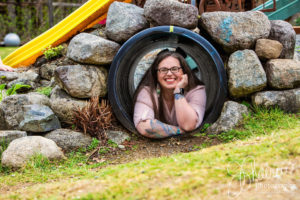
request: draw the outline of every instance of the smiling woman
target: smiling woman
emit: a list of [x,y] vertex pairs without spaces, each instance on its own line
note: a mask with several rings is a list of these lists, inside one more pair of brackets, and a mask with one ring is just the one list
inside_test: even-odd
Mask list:
[[[182,55],[175,51],[170,51],[167,48],[159,53],[149,69],[146,72],[135,93],[134,98],[135,105],[134,108],[134,123],[140,134],[150,138],[162,138],[182,134],[188,131],[191,131],[198,127],[201,123],[205,112],[206,96],[204,84],[192,73],[190,68]],[[182,50],[178,52],[183,52]]]

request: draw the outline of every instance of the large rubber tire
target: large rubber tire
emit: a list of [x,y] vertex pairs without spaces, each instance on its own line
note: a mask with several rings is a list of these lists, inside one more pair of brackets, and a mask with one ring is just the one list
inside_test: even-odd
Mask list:
[[199,35],[189,30],[183,28],[170,26],[160,26],[158,27],[150,28],[140,32],[132,37],[122,45],[114,58],[109,71],[108,82],[108,96],[112,107],[117,119],[121,122],[124,127],[133,132],[136,132],[133,122],[133,96],[134,90],[133,81],[134,73],[138,61],[147,53],[155,49],[168,47],[172,48],[181,47],[197,64],[202,78],[201,79],[205,84],[206,88],[207,100],[206,111],[203,123],[213,123],[219,116],[227,94],[227,81],[226,74],[223,63],[218,53],[212,45],[205,39]]

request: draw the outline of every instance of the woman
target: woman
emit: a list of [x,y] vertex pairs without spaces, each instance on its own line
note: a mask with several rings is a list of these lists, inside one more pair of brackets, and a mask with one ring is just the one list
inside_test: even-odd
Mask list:
[[194,74],[191,71],[187,63],[182,55],[175,51],[170,51],[167,48],[159,53],[151,66],[145,74],[134,96],[134,120],[135,126],[139,133],[150,138],[162,138],[182,134],[186,132],[191,131],[201,125],[205,111],[206,97],[205,88],[202,82],[198,80]]

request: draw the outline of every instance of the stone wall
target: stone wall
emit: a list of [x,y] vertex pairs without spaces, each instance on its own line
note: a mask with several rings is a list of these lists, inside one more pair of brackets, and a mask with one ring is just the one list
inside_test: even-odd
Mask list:
[[[170,0],[148,0],[143,9],[132,4],[114,2],[109,8],[106,27],[95,26],[92,30],[74,36],[68,44],[63,45],[68,49],[63,58],[48,62],[42,57],[30,68],[24,71],[20,70],[16,72],[0,72],[0,82],[9,85],[19,82],[31,85],[33,89],[43,86],[49,86],[54,87],[49,98],[43,95],[35,93],[30,90],[23,94],[19,94],[6,97],[0,102],[0,131],[0,136],[10,141],[14,138],[23,137],[30,133],[42,134],[47,132],[56,131],[48,137],[64,148],[70,145],[70,149],[78,148],[78,143],[85,147],[92,140],[77,132],[71,137],[69,130],[56,132],[61,129],[61,124],[72,124],[72,113],[75,107],[84,107],[89,98],[96,95],[104,98],[107,94],[107,75],[114,56],[123,43],[135,34],[149,27],[164,25],[171,25],[180,26],[202,34],[219,49],[225,64],[228,78],[229,97],[223,108],[220,118],[208,129],[208,133],[215,134],[232,129],[239,124],[242,119],[242,115],[248,113],[247,107],[239,103],[242,99],[250,99],[253,105],[268,107],[277,106],[288,112],[300,112],[300,61],[293,58],[295,46],[295,39],[296,35],[290,24],[281,20],[270,21],[262,12],[252,11],[235,13],[225,12],[216,12],[204,13],[199,19],[197,7]],[[77,144],[65,144],[72,137],[76,138]],[[28,138],[34,141],[41,138]],[[58,142],[60,137],[64,142]],[[11,132],[7,130],[21,130]],[[26,140],[26,144],[31,142]]]

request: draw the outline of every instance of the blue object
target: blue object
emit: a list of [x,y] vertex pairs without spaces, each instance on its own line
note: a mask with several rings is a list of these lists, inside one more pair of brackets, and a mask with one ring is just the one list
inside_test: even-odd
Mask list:
[[13,33],[11,33],[7,34],[4,38],[4,42],[5,46],[20,46],[20,38],[17,34]]

